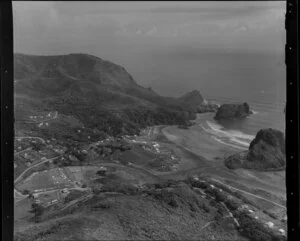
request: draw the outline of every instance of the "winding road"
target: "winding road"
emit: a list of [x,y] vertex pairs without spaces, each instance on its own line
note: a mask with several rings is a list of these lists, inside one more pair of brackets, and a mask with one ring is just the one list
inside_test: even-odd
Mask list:
[[14,153],[14,156],[19,155],[19,154],[24,152],[27,151],[32,150],[32,147],[28,147],[30,148],[27,148],[21,151]]
[[53,160],[58,158],[59,157],[61,156],[58,156],[48,159],[45,160],[37,163],[28,168],[21,173],[14,181],[14,183],[17,183],[27,171],[31,170],[31,169],[36,167],[42,164]]
[[45,140],[43,138],[37,137],[24,136],[22,137],[16,137],[14,138],[18,140],[21,139],[19,140],[24,139],[37,139],[44,143],[45,143]]
[[227,188],[233,189],[239,191],[248,195],[254,196],[256,198],[261,199],[265,201],[269,202],[275,205],[284,209],[286,209],[286,207],[270,200],[257,195],[251,193],[237,188],[233,187],[218,180],[214,178],[210,178],[213,180],[223,185],[229,187]]

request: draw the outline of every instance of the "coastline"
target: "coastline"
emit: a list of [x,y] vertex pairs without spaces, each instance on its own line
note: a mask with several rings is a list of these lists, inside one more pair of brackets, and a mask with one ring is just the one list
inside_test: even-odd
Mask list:
[[170,140],[179,145],[184,147],[193,152],[204,157],[210,161],[215,161],[221,159],[226,155],[239,152],[239,151],[246,150],[246,148],[236,146],[229,143],[224,142],[216,138],[212,135],[206,131],[205,131],[203,127],[206,123],[205,122],[211,120],[214,113],[206,113],[202,114],[198,114],[194,125],[187,130],[179,129],[175,126],[169,126],[162,129],[162,133]]
[[169,141],[164,141],[164,143],[168,143],[173,149],[179,150],[182,161],[181,166],[184,168],[179,168],[177,171],[162,175],[163,178],[168,179],[175,179],[177,180],[186,178],[192,175],[202,175],[211,177],[215,177],[226,182],[228,181],[254,189],[262,189],[280,197],[285,200],[286,187],[285,186],[285,170],[276,170],[272,172],[268,172],[244,169],[229,170],[224,164],[224,154],[236,152],[240,152],[241,150],[224,145],[210,138],[205,131],[195,134],[199,130],[196,125],[188,129],[180,129],[175,126],[164,126],[159,128],[154,127],[159,138],[165,138]]

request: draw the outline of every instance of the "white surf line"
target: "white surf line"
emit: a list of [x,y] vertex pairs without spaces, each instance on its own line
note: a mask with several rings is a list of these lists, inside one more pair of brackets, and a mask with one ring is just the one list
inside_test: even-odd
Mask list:
[[236,149],[243,150],[247,150],[247,149],[246,147],[242,147],[232,144],[227,143],[222,141],[223,140],[220,140],[216,137],[212,135],[211,134],[211,138],[217,142],[222,144],[225,145],[229,146]]
[[277,203],[262,197],[248,192],[237,188],[233,187],[218,180],[214,178],[210,178],[213,180],[220,183],[225,186],[230,187],[228,188],[234,189],[236,190],[252,196],[256,197],[256,198],[264,200],[280,207],[284,209],[286,209],[286,207],[281,205]]

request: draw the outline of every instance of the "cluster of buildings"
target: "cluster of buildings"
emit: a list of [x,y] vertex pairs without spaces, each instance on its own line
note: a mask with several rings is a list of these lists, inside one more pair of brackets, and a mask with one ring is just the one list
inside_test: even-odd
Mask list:
[[57,111],[55,112],[50,112],[46,115],[35,115],[29,116],[30,119],[36,121],[41,121],[46,120],[51,118],[55,118],[57,115],[58,114]]

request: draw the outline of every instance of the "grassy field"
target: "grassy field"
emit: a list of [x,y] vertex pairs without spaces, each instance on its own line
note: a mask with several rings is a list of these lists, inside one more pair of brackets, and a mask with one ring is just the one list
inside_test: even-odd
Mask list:
[[23,200],[16,203],[15,202],[14,209],[14,220],[18,221],[19,220],[20,220],[33,216],[33,214],[31,214],[28,212],[31,208],[32,200],[30,200],[27,198],[23,199]]
[[31,176],[24,181],[26,182],[22,182],[17,185],[17,189],[20,190],[31,190],[31,191],[39,189],[60,188],[71,187],[73,186],[72,181],[67,177],[63,171],[63,169],[58,168],[54,168],[47,171],[43,171]]
[[79,182],[88,182],[96,177],[97,177],[97,172],[100,168],[100,166],[68,166],[70,167],[65,167],[64,169],[67,175],[73,180]]
[[62,197],[61,191],[59,190],[54,190],[56,191],[46,192],[48,193],[43,193],[38,195],[38,199],[42,202],[40,203],[46,203],[56,199],[56,200],[60,200]]
[[77,166],[71,166],[69,167],[65,167],[64,169],[69,178],[71,178],[73,180],[78,182],[83,181],[83,168],[85,167]]

